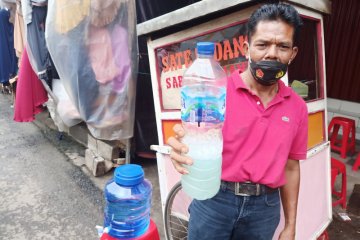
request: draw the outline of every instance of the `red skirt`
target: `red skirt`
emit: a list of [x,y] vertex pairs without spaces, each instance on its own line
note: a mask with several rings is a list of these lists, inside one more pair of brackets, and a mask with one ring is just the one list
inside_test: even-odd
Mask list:
[[41,82],[33,70],[30,64],[26,48],[24,49],[21,60],[16,91],[15,103],[14,116],[14,121],[19,122],[29,122],[34,120],[36,114],[40,113],[43,109],[42,105],[48,100],[48,96],[46,91]]

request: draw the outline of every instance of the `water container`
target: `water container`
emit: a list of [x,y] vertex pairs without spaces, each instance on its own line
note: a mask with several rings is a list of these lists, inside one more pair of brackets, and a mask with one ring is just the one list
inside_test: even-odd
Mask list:
[[208,42],[199,42],[197,45],[197,58],[189,68],[184,73],[181,91],[181,114],[182,124],[186,133],[182,142],[189,146],[189,151],[187,155],[192,158],[194,162],[192,166],[184,165],[190,173],[182,175],[181,179],[183,190],[192,197],[199,200],[204,200],[213,197],[218,191],[220,187],[221,177],[222,149],[222,128],[225,115],[226,85],[226,74],[220,65],[214,59],[214,43]]
[[121,239],[134,238],[140,236],[146,232],[150,223],[150,212],[152,192],[152,186],[150,182],[144,178],[144,172],[140,165],[133,164],[121,165],[115,169],[114,178],[107,182],[104,193],[106,202],[104,213],[104,227],[108,229],[108,234],[113,237]]

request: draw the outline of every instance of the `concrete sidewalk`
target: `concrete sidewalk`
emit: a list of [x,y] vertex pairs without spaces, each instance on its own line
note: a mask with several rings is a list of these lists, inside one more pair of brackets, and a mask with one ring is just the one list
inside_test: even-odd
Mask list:
[[[89,240],[99,240],[95,226],[103,224],[103,213],[104,199],[101,192],[79,168],[70,162],[68,157],[54,144],[32,123],[27,122],[21,123],[13,121],[14,114],[8,100],[0,93],[0,206],[0,240],[57,240],[61,239],[74,240],[84,239]],[[63,149],[71,149],[73,144],[69,141],[61,144]]]

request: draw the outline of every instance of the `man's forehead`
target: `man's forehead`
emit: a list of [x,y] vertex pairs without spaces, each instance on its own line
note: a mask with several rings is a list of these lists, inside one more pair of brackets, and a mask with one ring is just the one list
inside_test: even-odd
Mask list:
[[294,27],[290,24],[280,19],[275,19],[277,20],[261,20],[256,24],[255,29],[255,33],[258,29],[260,25],[261,28],[267,28],[272,27],[277,28],[282,27],[286,28],[291,31],[294,31]]
[[283,39],[284,40],[289,40],[292,42],[294,31],[294,27],[291,25],[283,21],[279,20],[262,20],[257,23],[255,30],[252,36],[253,39],[253,37],[260,38],[266,40],[267,38],[271,38],[275,35],[279,38]]

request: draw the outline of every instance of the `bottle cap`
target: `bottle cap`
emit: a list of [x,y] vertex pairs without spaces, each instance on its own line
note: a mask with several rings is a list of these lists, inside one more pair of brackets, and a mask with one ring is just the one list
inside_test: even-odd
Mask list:
[[129,186],[136,185],[142,182],[144,178],[144,172],[141,166],[140,165],[132,164],[127,164],[117,167],[115,170],[114,177],[117,184],[125,186]]
[[214,50],[215,46],[213,42],[198,42],[197,45],[197,50],[198,54],[207,55],[212,55],[214,54]]

